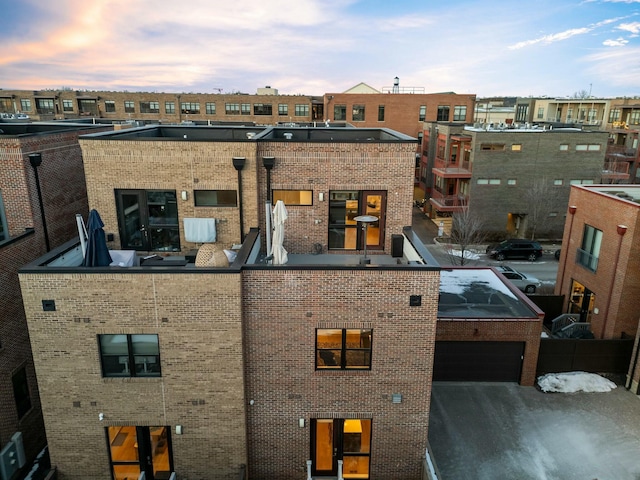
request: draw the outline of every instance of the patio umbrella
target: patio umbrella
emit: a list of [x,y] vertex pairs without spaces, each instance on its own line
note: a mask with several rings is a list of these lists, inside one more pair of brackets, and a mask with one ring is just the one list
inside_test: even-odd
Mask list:
[[98,212],[93,208],[89,215],[87,226],[87,232],[88,236],[86,248],[86,252],[81,266],[97,267],[102,266],[108,266],[113,262],[107,246],[106,241],[105,233],[103,229],[104,225]]
[[286,264],[288,260],[287,251],[283,248],[284,234],[284,223],[288,217],[287,211],[283,201],[278,199],[272,213],[273,235],[271,249],[271,254],[273,257],[273,264],[278,265]]

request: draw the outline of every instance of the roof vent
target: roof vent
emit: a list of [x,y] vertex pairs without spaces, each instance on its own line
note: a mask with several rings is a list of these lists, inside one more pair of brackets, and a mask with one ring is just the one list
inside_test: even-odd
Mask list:
[[285,132],[284,134],[283,132],[283,136],[288,140],[291,140],[293,136],[293,133],[289,132]]

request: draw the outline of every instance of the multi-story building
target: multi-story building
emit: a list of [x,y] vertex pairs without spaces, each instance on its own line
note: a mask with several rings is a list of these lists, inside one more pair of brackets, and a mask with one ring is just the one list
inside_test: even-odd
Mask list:
[[610,99],[588,97],[584,98],[548,98],[520,97],[516,100],[515,113],[515,123],[559,123],[569,125],[578,125],[585,128],[596,129],[600,128],[605,124],[609,110]]
[[[49,380],[40,388],[51,457],[61,479],[136,478],[142,472],[151,480],[169,477],[210,479],[237,478],[246,464],[248,478],[317,478],[419,479],[427,443],[430,396],[439,313],[440,269],[410,229],[415,139],[387,129],[157,126],[82,137],[80,141],[84,157],[89,205],[100,212],[115,266],[82,267],[82,248],[73,241],[21,270],[20,274],[38,375]],[[491,278],[468,275],[464,284],[450,281],[444,291],[469,300],[443,313],[442,341],[455,341],[456,330],[465,342],[496,340],[519,343],[517,379],[524,385],[533,384],[542,313],[490,271]],[[271,231],[267,213],[278,199],[287,205],[284,240],[289,262],[274,265],[267,246]],[[214,247],[212,262],[202,257]]]
[[640,157],[639,135],[640,131],[640,100],[636,98],[611,99],[609,112],[605,126],[610,135],[606,158],[607,164],[605,169],[607,173],[605,180],[609,183],[640,183],[640,172],[638,168]]
[[0,125],[0,158],[2,162],[0,173],[0,312],[0,427],[0,451],[9,455],[21,442],[25,455],[19,455],[20,461],[0,466],[7,479],[24,472],[46,445],[44,426],[26,321],[17,273],[20,267],[64,243],[77,234],[75,213],[87,214],[87,202],[81,153],[77,138],[81,134],[102,130],[108,127],[69,125],[4,124]]
[[565,311],[578,315],[580,322],[589,323],[595,338],[614,339],[636,334],[638,319],[634,298],[640,293],[639,257],[640,187],[625,185],[575,185],[571,188],[555,292],[566,297]]
[[607,132],[560,128],[487,128],[428,122],[425,126],[421,177],[430,196],[431,214],[450,214],[467,208],[482,218],[487,232],[496,236],[525,236],[535,229],[536,236],[560,237],[564,223],[564,214],[567,204],[570,185],[601,183],[607,139]]

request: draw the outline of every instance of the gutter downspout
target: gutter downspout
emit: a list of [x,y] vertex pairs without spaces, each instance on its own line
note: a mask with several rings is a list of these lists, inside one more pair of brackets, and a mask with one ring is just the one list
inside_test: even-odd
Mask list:
[[30,162],[34,172],[37,192],[42,222],[46,251],[49,252],[50,250],[50,245],[47,226],[43,201],[39,178],[38,169],[42,162],[42,157],[41,153],[33,153],[28,155]]
[[234,168],[236,169],[238,178],[238,192],[239,212],[240,234],[240,243],[244,242],[244,232],[243,228],[244,224],[243,215],[242,187],[242,177],[241,172],[246,162],[246,157],[233,157],[232,159]]
[[272,212],[271,203],[271,171],[275,164],[275,157],[263,157],[263,165],[266,170],[266,200],[265,204],[266,238],[267,256],[271,255],[271,232],[272,228],[271,223],[271,216]]

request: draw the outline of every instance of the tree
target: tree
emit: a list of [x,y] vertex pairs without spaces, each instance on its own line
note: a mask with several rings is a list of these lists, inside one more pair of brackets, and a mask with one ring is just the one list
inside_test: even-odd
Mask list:
[[479,217],[470,213],[468,206],[465,206],[464,210],[454,213],[452,217],[452,221],[450,239],[452,246],[449,250],[448,253],[454,265],[458,264],[462,266],[469,263],[471,254],[476,253],[471,247],[484,243],[486,237],[483,220]]
[[590,97],[590,93],[584,89],[579,91],[574,92],[573,97],[571,98],[578,99],[586,99]]
[[529,231],[530,239],[534,240],[538,229],[545,221],[549,215],[554,210],[555,204],[555,199],[557,194],[551,182],[545,177],[541,177],[533,180],[531,187],[523,192],[523,200],[527,206],[527,224]]

